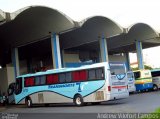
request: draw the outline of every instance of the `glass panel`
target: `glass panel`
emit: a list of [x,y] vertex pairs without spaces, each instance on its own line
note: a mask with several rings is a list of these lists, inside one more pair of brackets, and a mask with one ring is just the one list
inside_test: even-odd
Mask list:
[[35,85],[40,85],[40,77],[35,77]]
[[134,72],[135,79],[140,78],[140,72]]
[[52,84],[53,82],[53,75],[47,75],[47,84]]
[[77,70],[76,72],[72,72],[73,77],[73,81],[79,81],[80,80],[79,73]]
[[99,79],[103,79],[103,70],[101,69],[96,69],[96,78]]
[[53,84],[58,83],[58,74],[50,74],[52,75],[47,75],[47,84]]
[[59,83],[58,76],[58,74],[54,74],[53,77],[53,83]]
[[90,71],[89,69],[89,80],[92,79],[96,79],[95,69],[91,69]]
[[46,84],[46,76],[41,76],[40,79],[40,84],[42,85]]
[[22,90],[22,78],[17,78],[19,79],[16,79],[15,92],[16,95],[20,94]]
[[66,73],[66,82],[71,82],[72,80],[72,76],[70,72],[68,73]]
[[153,71],[155,72],[151,72],[152,76],[152,77],[156,77],[160,76],[160,71]]
[[59,74],[59,81],[60,83],[64,83],[65,81],[65,74]]
[[127,78],[134,78],[133,73],[127,73]]
[[110,67],[111,75],[124,74],[126,71],[125,65],[122,63],[110,63]]
[[84,71],[80,71],[80,79],[81,81],[86,80],[87,80],[87,71],[83,70]]
[[27,77],[29,78],[25,78],[25,84],[26,88],[28,86],[33,86],[34,84],[34,77]]

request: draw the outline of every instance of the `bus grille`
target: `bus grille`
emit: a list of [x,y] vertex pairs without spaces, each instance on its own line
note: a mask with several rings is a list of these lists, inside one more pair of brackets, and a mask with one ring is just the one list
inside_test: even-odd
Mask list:
[[95,100],[104,100],[104,92],[102,91],[97,91],[95,94]]

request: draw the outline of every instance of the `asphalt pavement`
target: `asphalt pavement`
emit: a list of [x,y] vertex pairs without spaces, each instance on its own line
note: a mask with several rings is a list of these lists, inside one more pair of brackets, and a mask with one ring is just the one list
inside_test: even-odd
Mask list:
[[[120,100],[104,102],[99,105],[93,105],[89,104],[86,106],[81,107],[77,107],[72,104],[53,104],[46,107],[47,106],[41,105],[37,105],[31,108],[27,108],[26,106],[22,105],[15,105],[4,107],[3,106],[3,110],[1,106],[0,110],[3,115],[0,117],[4,117],[8,114],[19,114],[20,119],[23,118],[23,119],[27,118],[43,118],[47,117],[47,119],[50,118],[60,118],[71,119],[72,117],[76,117],[76,119],[83,118],[83,119],[88,118],[94,118],[92,117],[99,118],[97,117],[99,113],[105,113],[109,114],[116,113],[147,113],[154,112],[155,109],[159,107],[160,107],[160,91],[156,91],[154,92],[149,92],[133,94],[130,95],[129,98]],[[12,115],[15,116],[17,115]]]

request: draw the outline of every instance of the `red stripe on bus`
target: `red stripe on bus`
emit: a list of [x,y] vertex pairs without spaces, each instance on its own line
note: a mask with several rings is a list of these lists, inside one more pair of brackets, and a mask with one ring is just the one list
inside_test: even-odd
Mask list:
[[126,88],[126,86],[114,86],[111,88]]

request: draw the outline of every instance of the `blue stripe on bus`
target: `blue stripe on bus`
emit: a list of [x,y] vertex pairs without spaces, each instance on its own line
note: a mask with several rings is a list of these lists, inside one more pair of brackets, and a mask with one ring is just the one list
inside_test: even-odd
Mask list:
[[153,88],[153,83],[146,83],[144,84],[135,84],[136,88],[136,91],[140,91]]
[[[85,97],[93,93],[103,87],[105,83],[105,80],[97,80],[99,81],[83,82],[79,82],[81,84],[78,84],[78,82],[73,83],[66,83],[67,86],[67,84],[69,85],[74,84],[74,86],[69,87],[65,87],[61,86],[66,84],[56,84],[59,85],[60,87],[59,89],[57,85],[57,87],[56,89],[56,85],[38,86],[25,88],[21,91],[23,91],[21,94],[17,95],[16,96],[16,104],[18,101],[18,103],[26,97],[30,95],[38,92],[42,92],[46,91],[53,92],[68,98],[73,99],[76,93],[77,94],[81,94],[83,98],[84,97]],[[48,87],[50,86],[50,88]],[[54,87],[51,87],[52,86]],[[66,89],[67,88],[69,89]]]

